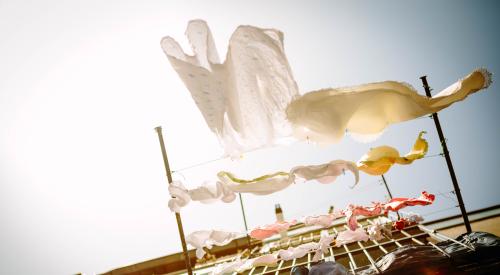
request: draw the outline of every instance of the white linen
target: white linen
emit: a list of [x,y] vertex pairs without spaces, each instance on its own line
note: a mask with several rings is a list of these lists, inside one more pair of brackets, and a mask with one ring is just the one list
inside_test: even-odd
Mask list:
[[288,105],[298,94],[298,88],[293,78],[291,70],[284,52],[283,35],[280,31],[272,29],[263,29],[251,26],[239,26],[234,32],[230,38],[226,60],[221,64],[209,26],[203,20],[193,20],[188,23],[186,34],[194,52],[193,56],[187,55],[172,37],[164,37],[160,43],[171,64],[190,92],[195,102],[209,127],[219,139],[225,150],[226,155],[237,156],[243,152],[257,148],[274,144],[282,137],[287,137],[291,135],[291,128],[286,118],[285,110]]
[[228,232],[216,230],[199,230],[201,231],[196,231],[190,234],[186,238],[186,242],[192,246],[196,249],[196,254],[197,258],[202,258],[206,252],[202,249],[205,247],[211,249],[213,245],[222,246],[227,244],[240,235],[240,233],[232,232]]
[[206,204],[215,202],[220,200],[226,203],[232,202],[236,197],[235,193],[227,187],[224,183],[218,182],[213,183],[205,182],[200,186],[190,190],[186,189],[183,184],[179,181],[175,181],[170,184],[168,189],[171,196],[171,198],[168,203],[169,208],[173,212],[180,212],[181,208],[186,206],[191,201],[198,201]]

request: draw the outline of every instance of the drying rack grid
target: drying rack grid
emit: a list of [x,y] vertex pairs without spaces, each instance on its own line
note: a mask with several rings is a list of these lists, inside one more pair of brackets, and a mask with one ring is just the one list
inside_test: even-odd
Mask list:
[[[384,236],[384,238],[378,241],[355,242],[338,247],[330,246],[327,253],[322,255],[322,259],[328,261],[334,261],[343,265],[353,274],[360,270],[365,269],[370,266],[379,273],[380,271],[375,263],[378,258],[387,254],[399,247],[406,245],[430,245],[441,252],[446,255],[447,254],[434,244],[440,241],[453,241],[469,249],[466,245],[459,242],[435,231],[427,228],[422,225],[417,224],[407,227],[402,230],[392,230],[392,236]],[[348,229],[345,222],[337,223],[329,228],[325,228],[315,229],[297,234],[292,233],[298,228],[304,228],[303,224],[291,230],[289,239],[285,241],[277,240],[263,243],[269,247],[269,253],[306,243],[319,241],[321,236],[321,232],[327,230],[329,234],[334,234]],[[310,252],[301,258],[286,261],[281,259],[275,267],[267,266],[254,267],[239,274],[241,274],[255,275],[272,274],[289,274],[293,267],[302,266],[309,268],[316,263],[312,262],[314,252]],[[209,274],[215,265],[210,266],[206,266],[200,269],[195,268],[195,274],[201,275]],[[364,227],[373,224],[376,217],[360,219],[358,222]],[[261,255],[256,249],[252,249],[251,258]],[[234,257],[228,257],[226,261],[230,261],[239,255],[234,255]],[[233,275],[237,275],[236,271]]]

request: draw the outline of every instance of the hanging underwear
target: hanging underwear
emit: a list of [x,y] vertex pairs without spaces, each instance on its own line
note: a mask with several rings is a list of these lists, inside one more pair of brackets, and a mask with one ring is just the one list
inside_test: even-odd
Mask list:
[[428,150],[428,142],[422,137],[425,131],[419,132],[419,134],[411,151],[403,157],[399,154],[398,150],[389,146],[380,146],[372,149],[366,154],[362,156],[357,165],[359,170],[371,175],[383,175],[390,169],[392,165],[397,164],[407,165],[412,163],[414,160],[423,158]]

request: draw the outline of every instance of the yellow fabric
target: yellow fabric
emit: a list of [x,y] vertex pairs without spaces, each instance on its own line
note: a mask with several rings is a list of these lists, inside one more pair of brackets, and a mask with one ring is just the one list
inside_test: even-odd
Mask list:
[[389,146],[380,146],[372,149],[359,160],[357,164],[359,170],[371,175],[384,175],[395,163],[404,165],[411,164],[413,161],[424,157],[428,150],[428,142],[422,137],[425,131],[419,132],[419,134],[411,151],[403,157],[401,157],[397,149]]
[[358,86],[320,90],[309,92],[292,101],[286,110],[288,119],[292,125],[295,138],[327,144],[339,142],[347,132],[351,137],[364,142],[372,141],[383,133],[388,126],[395,123],[411,120],[422,116],[438,112],[456,102],[463,100],[469,95],[488,87],[491,82],[491,75],[486,69],[478,69],[448,87],[430,98],[418,93],[416,89],[405,83],[392,81],[364,84]]

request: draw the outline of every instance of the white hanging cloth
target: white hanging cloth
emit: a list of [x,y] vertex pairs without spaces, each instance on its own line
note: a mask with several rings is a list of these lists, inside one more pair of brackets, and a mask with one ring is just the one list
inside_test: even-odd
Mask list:
[[320,143],[334,143],[339,142],[347,131],[355,138],[366,141],[370,141],[382,134],[385,128],[391,124],[409,120],[440,111],[454,103],[465,99],[468,95],[488,87],[491,82],[491,74],[485,69],[477,69],[431,98],[419,94],[413,87],[406,83],[387,81],[343,88],[324,89],[307,93],[293,101],[286,110],[288,119],[293,124],[294,134],[297,138],[311,140]]
[[163,37],[161,45],[171,64],[190,92],[210,129],[216,134],[227,155],[236,156],[246,151],[278,143],[280,138],[291,136],[291,128],[286,118],[285,109],[292,100],[298,96],[298,89],[293,77],[291,70],[284,52],[283,35],[280,31],[272,29],[263,29],[251,26],[239,26],[230,38],[226,60],[221,64],[210,30],[205,21],[199,20],[193,20],[188,23],[186,34],[194,52],[193,56],[186,54],[175,40],[170,37]]
[[196,254],[197,258],[202,258],[206,252],[202,249],[205,247],[211,249],[213,245],[222,246],[227,244],[240,235],[240,233],[232,232],[228,232],[216,230],[202,230],[200,231],[196,231],[190,234],[186,238],[186,242],[192,246],[196,249]]

